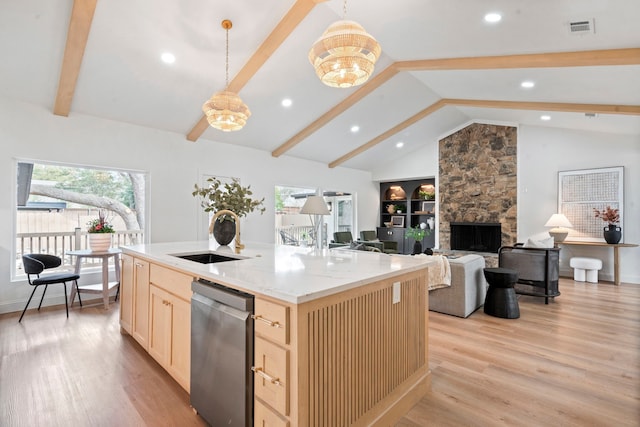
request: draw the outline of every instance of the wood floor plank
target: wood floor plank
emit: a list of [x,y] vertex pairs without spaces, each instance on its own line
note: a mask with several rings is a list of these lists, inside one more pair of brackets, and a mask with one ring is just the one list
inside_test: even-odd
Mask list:
[[517,319],[500,319],[485,315],[481,309],[466,319],[430,312],[430,366],[433,378],[431,392],[403,418],[398,425],[413,423],[428,426],[470,425],[479,426],[640,426],[640,285],[623,284],[619,287],[606,282],[593,285],[562,279],[560,284],[561,296],[546,306],[541,298],[521,296],[519,302],[521,317]]
[[[594,285],[562,279],[560,285],[562,295],[546,306],[540,298],[521,296],[519,300],[521,315],[520,319],[501,319],[485,315],[481,309],[466,319],[430,312],[429,346],[433,389],[397,423],[396,427],[436,426],[440,427],[477,426],[640,426],[640,285],[624,284],[617,286],[604,282]],[[62,306],[29,311],[21,323],[16,322],[20,313],[0,314],[0,426],[160,426],[207,425],[191,410],[187,393],[130,337],[119,333],[117,304],[112,304],[107,312],[99,306],[72,309],[67,320]]]

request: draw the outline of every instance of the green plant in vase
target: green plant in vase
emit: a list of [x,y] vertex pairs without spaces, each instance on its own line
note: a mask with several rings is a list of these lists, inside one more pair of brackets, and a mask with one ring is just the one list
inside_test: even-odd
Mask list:
[[405,232],[405,238],[413,238],[414,242],[413,255],[418,254],[422,252],[422,241],[424,237],[431,234],[431,230],[427,228],[426,222],[412,227],[407,228]]
[[[251,197],[253,194],[249,186],[244,187],[240,185],[239,179],[233,177],[230,182],[222,182],[218,177],[212,177],[207,179],[208,186],[199,187],[196,183],[192,196],[201,198],[201,206],[205,212],[218,212],[224,210],[228,210],[236,214],[239,219],[256,210],[263,214],[266,209],[263,204],[264,198],[258,200]],[[224,245],[229,244],[235,235],[235,217],[224,214],[219,216],[213,228],[214,237],[219,244]]]

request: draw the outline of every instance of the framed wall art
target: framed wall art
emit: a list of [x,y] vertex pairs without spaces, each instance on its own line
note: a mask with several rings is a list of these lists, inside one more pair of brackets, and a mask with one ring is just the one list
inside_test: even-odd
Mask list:
[[434,202],[423,201],[421,204],[421,211],[423,212],[427,212],[431,213],[431,209],[434,205]]
[[404,216],[392,216],[391,219],[392,227],[404,227]]
[[623,223],[623,187],[624,167],[608,167],[604,168],[563,171],[559,172],[558,181],[558,202],[559,212],[565,215],[572,224],[567,240],[571,241],[604,242],[603,230],[607,223],[601,219],[595,217],[594,209],[601,211],[608,207],[619,210],[620,221],[618,225],[624,230]]

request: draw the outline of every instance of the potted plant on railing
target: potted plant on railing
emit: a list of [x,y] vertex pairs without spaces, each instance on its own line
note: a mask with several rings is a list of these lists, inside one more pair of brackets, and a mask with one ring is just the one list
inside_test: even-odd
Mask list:
[[413,238],[414,240],[413,255],[422,253],[422,241],[426,235],[430,235],[431,231],[432,230],[428,229],[426,223],[422,223],[413,227],[409,227],[405,232],[405,238]]
[[619,209],[612,209],[609,205],[601,211],[594,209],[595,218],[599,218],[606,222],[607,226],[603,228],[603,233],[605,241],[610,244],[617,244],[621,239],[621,227],[617,226],[620,220]]
[[[231,182],[223,182],[218,178],[212,177],[207,180],[208,186],[200,187],[196,184],[192,195],[201,197],[201,205],[205,212],[212,212],[216,213],[224,210],[228,210],[234,213],[238,218],[243,217],[257,209],[262,215],[266,209],[263,204],[264,198],[257,200],[251,197],[253,194],[249,186],[243,187],[237,178],[232,178]],[[232,241],[235,236],[236,230],[235,218],[231,215],[222,214],[217,219],[213,225],[213,236],[220,245],[227,245]]]
[[112,241],[112,234],[116,232],[113,226],[106,221],[105,214],[101,209],[98,214],[98,218],[90,221],[87,224],[88,228],[87,230],[89,238],[88,241],[89,247],[92,251],[97,252],[105,251],[110,248]]

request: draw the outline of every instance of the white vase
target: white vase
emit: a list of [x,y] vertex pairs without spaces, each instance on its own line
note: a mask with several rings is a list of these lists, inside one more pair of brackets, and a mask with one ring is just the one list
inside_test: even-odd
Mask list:
[[112,234],[110,233],[89,233],[89,242],[88,242],[90,250],[94,252],[102,252],[106,251],[110,248],[111,244]]

